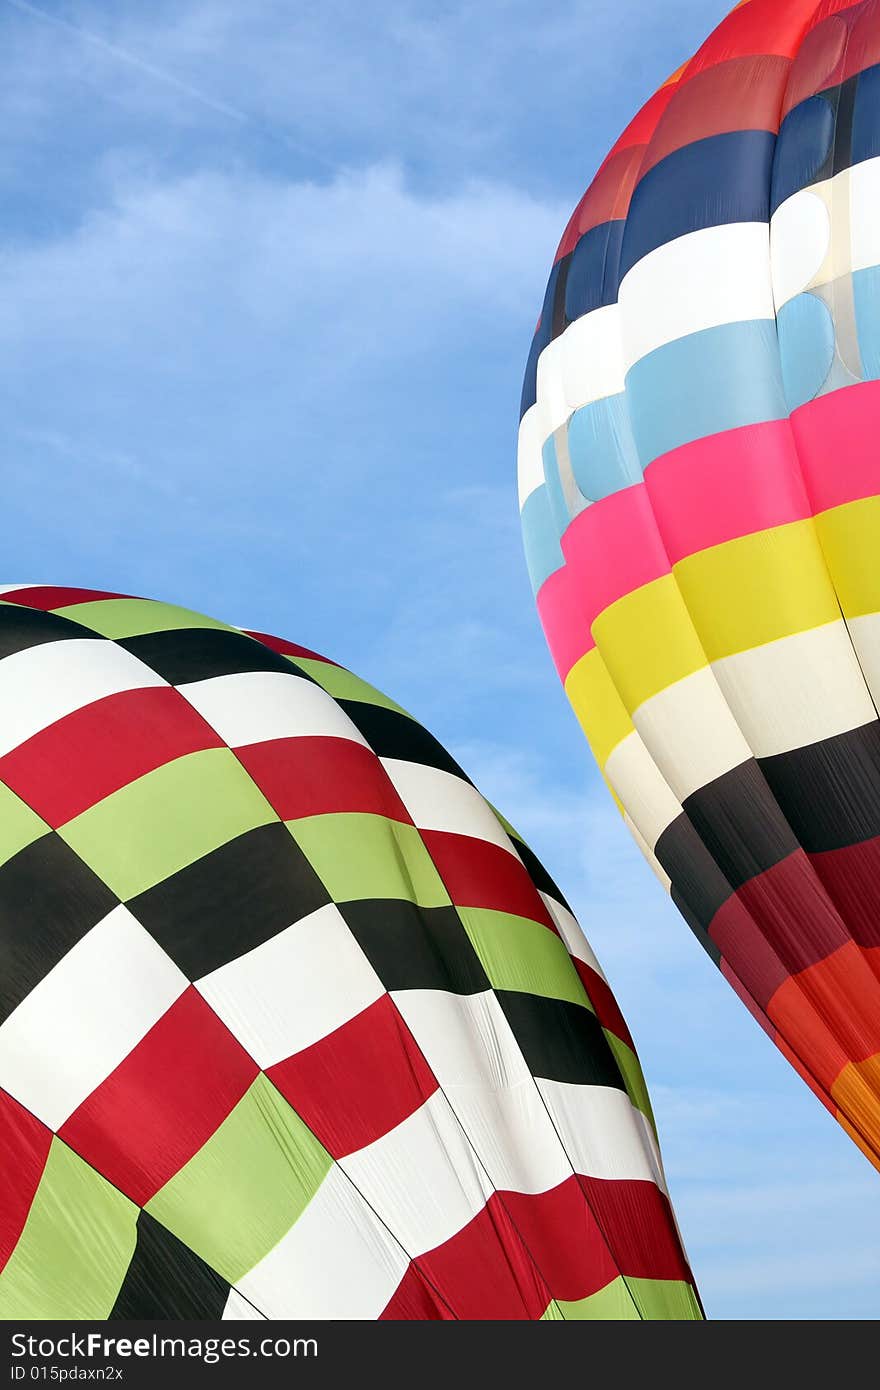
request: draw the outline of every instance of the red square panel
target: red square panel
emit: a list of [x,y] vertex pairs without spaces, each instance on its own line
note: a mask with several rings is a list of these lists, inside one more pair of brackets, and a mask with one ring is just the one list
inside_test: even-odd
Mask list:
[[292,820],[315,815],[350,812],[370,813],[409,823],[410,817],[375,753],[364,745],[345,738],[303,736],[266,741],[235,749],[236,755],[282,820]]
[[83,603],[128,597],[108,591],[94,591],[86,589],[55,586],[31,586],[3,593],[3,602],[13,603],[39,611],[50,611]]
[[191,752],[224,745],[221,739],[177,691],[167,686],[126,691],[89,704],[44,729],[0,759],[0,778],[56,829],[92,805],[155,768]]
[[254,638],[270,649],[295,659],[299,657],[320,662],[329,666],[339,666],[328,658],[309,649],[279,637],[253,630],[244,630],[245,634]]
[[128,1056],[67,1120],[59,1134],[67,1143],[140,1206],[145,1204],[199,1149],[227,1117],[258,1074],[259,1068],[194,988],[189,987]]
[[5,1092],[0,1090],[0,1220],[0,1270],[4,1267],[17,1242],[25,1223],[44,1168],[53,1136],[51,1131],[16,1100]]
[[424,1277],[449,1306],[456,1318],[466,1320],[538,1320],[552,1299],[550,1290],[518,1233],[500,1197],[495,1193],[484,1209],[451,1239],[419,1258],[417,1264]]
[[437,1082],[404,1021],[387,994],[345,1024],[310,1047],[268,1069],[268,1076],[335,1159],[359,1150],[396,1127],[423,1104],[437,1090]]
[[596,1217],[591,1210],[577,1177],[573,1175],[556,1187],[537,1195],[508,1192],[504,1194],[504,1203],[525,1244],[532,1254],[554,1297],[566,1301],[577,1301],[604,1287],[620,1273]]
[[521,861],[504,848],[478,838],[446,832],[422,830],[420,834],[454,904],[460,907],[484,908],[507,912],[539,922],[555,932],[555,926],[539,893]]

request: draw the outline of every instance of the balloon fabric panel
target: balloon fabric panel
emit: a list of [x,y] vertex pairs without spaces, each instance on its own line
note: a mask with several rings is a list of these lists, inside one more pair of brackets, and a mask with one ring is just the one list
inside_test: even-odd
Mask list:
[[610,153],[563,234],[525,374],[519,442],[519,482],[525,547],[541,621],[560,677],[616,801],[650,863],[706,950],[793,1065],[876,1165],[880,1166],[880,805],[880,470],[875,446],[880,418],[880,6],[876,0],[745,0],[637,115]]
[[592,952],[560,893],[531,852],[477,792],[450,754],[402,709],[341,667],[283,639],[240,631],[171,605],[85,590],[7,586],[0,597],[0,1059],[0,1315],[4,1318],[583,1318],[698,1319],[702,1313],[668,1199],[645,1083],[625,1024]]

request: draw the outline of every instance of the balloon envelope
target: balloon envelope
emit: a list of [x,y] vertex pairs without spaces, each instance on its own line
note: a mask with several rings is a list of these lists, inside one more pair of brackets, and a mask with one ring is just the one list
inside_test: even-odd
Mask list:
[[0,1318],[699,1318],[699,1307],[668,1200],[646,1090],[625,1023],[579,927],[546,872],[432,736],[393,703],[341,667],[283,640],[243,632],[169,605],[82,590],[6,589],[0,611]]
[[652,97],[611,150],[565,230],[553,267],[526,374],[519,442],[520,497],[527,558],[543,627],[565,689],[630,829],[701,943],[786,1056],[876,1165],[880,1159],[880,453],[880,8],[876,0],[748,0],[729,15],[695,55]]

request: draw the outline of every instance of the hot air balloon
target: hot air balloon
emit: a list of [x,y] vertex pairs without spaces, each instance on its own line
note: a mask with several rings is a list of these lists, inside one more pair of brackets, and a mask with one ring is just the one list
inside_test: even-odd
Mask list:
[[567,694],[626,822],[697,938],[788,1059],[876,1166],[880,1164],[880,418],[880,11],[876,0],[749,0],[730,13],[694,56],[649,100],[611,150],[568,224],[551,273],[525,379],[519,440],[520,497],[527,558],[544,632]]
[[627,1028],[593,954],[559,891],[533,855],[426,729],[349,671],[299,646],[160,603],[80,589],[6,587],[0,606],[0,1318],[697,1319],[702,1315],[666,1191],[648,1096]]

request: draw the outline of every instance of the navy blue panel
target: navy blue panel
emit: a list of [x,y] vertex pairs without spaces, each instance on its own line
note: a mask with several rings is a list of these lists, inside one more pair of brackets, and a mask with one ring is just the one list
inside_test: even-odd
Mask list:
[[780,128],[773,164],[771,206],[773,212],[787,198],[820,178],[832,152],[835,133],[835,111],[837,104],[837,92],[822,96],[814,96],[799,104],[787,115]]
[[649,252],[683,235],[707,227],[747,221],[768,221],[771,172],[775,136],[766,131],[743,131],[719,135],[694,142],[666,157],[645,175],[635,189],[626,223],[620,277]]
[[620,219],[601,224],[591,229],[578,241],[571,256],[565,288],[565,317],[567,324],[597,308],[616,302],[619,284],[619,270],[625,221]]
[[834,145],[832,162],[827,174],[832,176],[850,167],[852,163],[852,130],[858,78],[854,77],[844,83],[838,90],[835,123]]
[[857,163],[880,155],[880,64],[864,71],[858,78],[854,107],[852,135],[852,162]]
[[536,401],[536,386],[537,364],[540,353],[546,344],[546,340],[539,328],[532,341],[526,365],[521,396],[520,420]]
[[567,274],[567,265],[560,261],[553,266],[546,288],[540,322],[532,343],[527,363],[521,398],[521,418],[536,400],[536,384],[537,362],[542,350],[565,327],[564,322],[554,329],[554,321],[560,317],[557,307],[559,297],[557,293],[563,268]]

